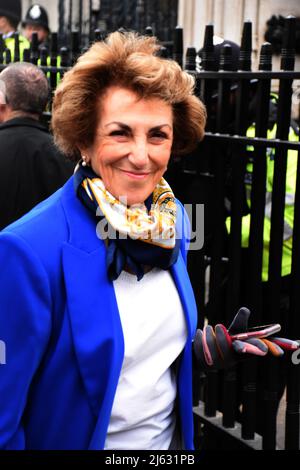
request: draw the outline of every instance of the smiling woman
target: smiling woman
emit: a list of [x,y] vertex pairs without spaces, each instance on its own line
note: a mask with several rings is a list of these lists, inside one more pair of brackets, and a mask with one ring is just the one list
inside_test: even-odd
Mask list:
[[[74,175],[61,190],[0,234],[0,264],[6,268],[0,272],[0,332],[9,352],[6,365],[0,368],[0,449],[193,449],[192,378],[192,345],[197,323],[196,306],[186,267],[189,227],[187,216],[163,176],[172,153],[183,154],[194,148],[203,136],[206,115],[204,105],[193,94],[194,81],[176,62],[158,57],[159,45],[155,38],[117,32],[109,35],[106,41],[94,44],[65,75],[54,97],[52,127],[57,145],[73,160],[78,162]],[[107,232],[98,230],[100,224],[106,225]]]

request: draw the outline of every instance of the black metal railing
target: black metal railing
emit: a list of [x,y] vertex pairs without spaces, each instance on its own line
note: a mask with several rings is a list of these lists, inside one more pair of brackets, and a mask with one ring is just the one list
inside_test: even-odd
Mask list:
[[[295,339],[300,339],[300,323],[296,313],[299,302],[299,293],[296,288],[300,258],[296,256],[299,244],[299,214],[295,205],[293,241],[292,269],[288,279],[287,296],[291,306],[285,308],[286,318],[281,317],[282,285],[285,281],[281,274],[287,163],[289,150],[299,150],[299,143],[288,141],[291,117],[292,83],[300,78],[300,72],[294,72],[295,19],[289,16],[286,20],[285,38],[282,51],[280,72],[271,72],[271,50],[268,44],[263,45],[260,56],[259,72],[250,72],[251,28],[247,21],[244,26],[238,71],[230,71],[230,46],[225,46],[221,53],[220,63],[222,70],[214,71],[212,25],[207,28],[204,44],[203,69],[196,74],[200,95],[207,105],[209,118],[206,139],[186,171],[184,185],[189,188],[188,175],[204,179],[206,174],[213,188],[207,194],[213,193],[214,201],[193,197],[193,202],[205,202],[208,212],[205,221],[213,216],[213,221],[209,222],[210,232],[207,236],[208,241],[203,250],[204,261],[197,266],[206,269],[205,258],[210,266],[208,304],[198,304],[200,316],[208,318],[209,323],[214,324],[220,321],[228,325],[238,307],[243,303],[252,310],[252,324],[283,322],[283,333]],[[241,440],[251,448],[275,449],[278,402],[282,389],[282,373],[288,373],[285,449],[299,449],[299,366],[292,363],[289,353],[286,359],[286,367],[282,367],[282,360],[267,358],[259,361],[251,360],[239,369],[233,368],[222,373],[210,372],[203,386],[206,392],[205,406],[197,406],[195,412],[211,434],[212,428],[222,447],[222,434],[227,447],[229,436],[232,443]],[[274,167],[269,257],[268,282],[262,282],[262,259],[264,240],[266,177],[266,155],[269,148],[274,148]],[[251,199],[249,245],[245,264],[241,240],[242,219],[245,209],[245,175],[247,159],[247,148],[250,144],[255,149],[252,153],[253,165]],[[276,140],[269,140],[267,136],[271,85],[275,79],[279,80]],[[198,277],[201,286],[203,277],[193,261],[191,275],[195,285]],[[249,116],[249,105],[253,97],[255,87],[256,107],[254,115]],[[224,222],[229,214],[231,221],[230,235],[224,234]],[[253,120],[255,124],[255,138],[249,139],[246,134]],[[227,187],[230,177],[230,214],[226,209]],[[299,204],[298,180],[294,204]],[[256,398],[260,393],[263,406],[259,406]],[[203,158],[204,170],[195,160]],[[259,428],[262,438],[260,442],[255,432]],[[237,418],[241,424],[237,433]],[[218,410],[222,410],[221,418],[217,416]],[[185,172],[184,163],[180,171]]]

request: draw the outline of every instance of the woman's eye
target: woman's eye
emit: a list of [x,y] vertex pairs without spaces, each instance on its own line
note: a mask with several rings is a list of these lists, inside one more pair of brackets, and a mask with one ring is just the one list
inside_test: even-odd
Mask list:
[[167,135],[163,132],[156,132],[152,134],[151,133],[150,137],[152,140],[161,141],[167,139]]
[[111,136],[127,136],[127,132],[124,130],[115,130],[111,132],[110,135]]

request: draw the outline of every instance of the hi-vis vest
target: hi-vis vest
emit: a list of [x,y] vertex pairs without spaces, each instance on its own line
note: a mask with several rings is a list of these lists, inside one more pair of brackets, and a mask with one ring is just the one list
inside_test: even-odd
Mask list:
[[[19,41],[20,57],[20,61],[24,60],[23,59],[23,53],[24,49],[30,49],[31,45],[29,41],[23,36],[19,34]],[[12,36],[5,39],[4,40],[5,48],[9,49],[11,53],[11,62],[14,62],[15,38]],[[57,67],[60,67],[61,63],[61,57],[59,54],[57,57]],[[49,55],[47,58],[47,66],[51,66],[51,59]],[[61,75],[57,73],[57,84],[59,83],[61,79]],[[41,63],[41,60],[39,58],[37,63],[38,67]],[[51,77],[50,76],[50,72],[47,73],[47,78]]]
[[[14,60],[15,40],[13,36],[4,39],[5,48],[9,49],[11,53],[11,59],[12,63]],[[23,60],[23,53],[24,49],[29,49],[30,47],[30,43],[24,36],[20,35],[19,36],[19,42],[20,56],[20,60]]]
[[[291,273],[293,224],[294,216],[294,204],[296,183],[297,165],[297,151],[289,149],[287,155],[286,191],[285,198],[284,223],[282,262],[281,276],[285,276]],[[269,251],[271,222],[272,196],[274,165],[274,148],[267,148],[267,173],[266,188],[265,211],[263,238],[262,280],[267,282],[268,278]],[[242,247],[248,247],[249,243],[250,223],[251,214],[242,217]],[[250,208],[251,189],[252,183],[251,179],[252,173],[252,163],[247,163],[245,181],[247,200]],[[298,137],[295,131],[290,127],[288,141],[299,141]],[[273,128],[267,132],[267,139],[276,139],[276,123]],[[255,137],[255,125],[252,125],[247,132],[248,137]],[[254,148],[250,146],[246,149],[250,152]]]

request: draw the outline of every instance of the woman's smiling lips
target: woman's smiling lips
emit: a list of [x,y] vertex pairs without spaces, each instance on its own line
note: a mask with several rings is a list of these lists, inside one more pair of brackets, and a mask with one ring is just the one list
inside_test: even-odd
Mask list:
[[124,173],[131,178],[136,179],[143,179],[147,177],[150,173],[151,172],[134,172],[121,169],[119,170]]

